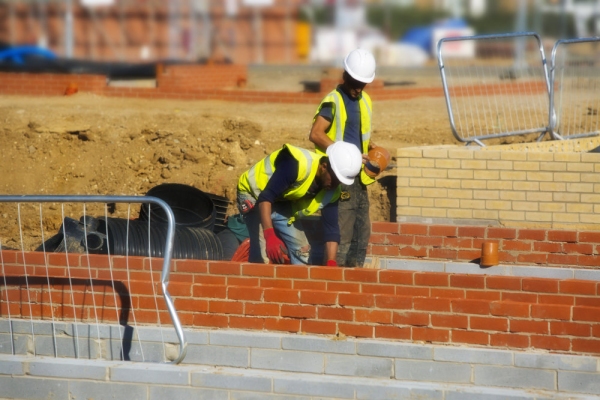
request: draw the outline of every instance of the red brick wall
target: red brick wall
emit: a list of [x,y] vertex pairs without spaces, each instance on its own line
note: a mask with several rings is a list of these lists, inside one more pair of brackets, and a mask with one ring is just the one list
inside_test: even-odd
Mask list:
[[[15,95],[50,96],[64,95],[67,87],[72,83],[76,84],[79,92],[88,92],[103,96],[190,100],[205,100],[209,99],[244,102],[266,102],[318,104],[324,95],[335,86],[335,80],[325,79],[321,87],[322,93],[305,93],[260,91],[243,89],[247,81],[247,72],[246,67],[234,64],[211,64],[206,65],[169,65],[157,67],[157,88],[109,87],[105,76],[99,75],[8,73],[0,73],[0,94]],[[425,96],[439,97],[444,95],[441,88],[387,89],[375,86],[369,93],[374,100],[408,99]]]
[[42,73],[38,74],[24,73],[16,73],[0,72],[0,93],[11,95],[58,96],[64,95],[68,86],[73,84],[76,85],[79,91],[102,94],[106,86],[106,77],[101,75],[69,74],[60,74]]
[[600,232],[562,230],[524,229],[493,227],[465,226],[375,222],[372,227],[369,249],[370,254],[377,256],[423,259],[437,259],[466,262],[475,261],[481,256],[481,246],[484,241],[498,242],[500,263],[551,266],[600,267]]
[[[183,326],[201,328],[229,328],[333,335],[337,333],[360,338],[381,338],[441,344],[464,344],[495,348],[525,349],[534,348],[573,354],[600,355],[600,283],[592,281],[456,274],[389,270],[267,265],[195,260],[174,260],[168,288]],[[47,263],[51,279],[49,292],[43,253],[25,253],[27,281],[24,277],[23,253],[16,251],[2,251],[4,275],[0,280],[0,317],[28,317],[31,313],[37,318],[72,318],[75,314],[78,320],[93,321],[97,314],[102,322],[115,322],[117,311],[122,322],[132,323],[134,315],[137,323],[157,324],[154,290],[160,291],[159,278],[162,260],[154,259],[153,285],[150,273],[150,260],[137,257],[112,257],[112,269],[107,256],[69,255],[68,264],[64,254],[47,254]],[[170,322],[163,300],[158,298],[162,324]],[[74,290],[75,308],[70,293],[71,284]],[[99,308],[97,313],[92,308],[94,301]],[[49,302],[50,296],[55,307],[51,310]]]
[[[106,77],[99,75],[14,73],[0,73],[0,94],[21,95],[64,95],[68,84],[76,84],[80,92],[87,92],[105,96],[201,100],[212,99],[246,102],[269,102],[318,104],[324,95],[334,88],[340,79],[325,76],[321,81],[321,93],[304,93],[245,90],[247,79],[247,67],[238,64],[172,65],[157,64],[157,88],[108,87]],[[437,87],[427,88],[412,88],[386,89],[381,81],[377,80],[368,88],[368,92],[374,100],[396,100],[423,97],[439,97],[444,95],[442,89]]]
[[179,92],[196,91],[200,91],[212,89],[221,89],[226,88],[228,89],[245,86],[247,79],[247,67],[239,65],[158,65],[156,74],[157,86],[159,90]]

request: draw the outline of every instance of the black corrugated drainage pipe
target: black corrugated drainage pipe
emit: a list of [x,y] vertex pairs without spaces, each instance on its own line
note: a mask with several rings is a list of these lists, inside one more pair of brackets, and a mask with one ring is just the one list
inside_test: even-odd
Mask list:
[[[163,254],[167,236],[167,224],[152,222],[113,218],[99,218],[98,231],[88,234],[88,249],[90,253],[121,255],[142,256],[163,257]],[[197,227],[175,226],[175,234],[172,258],[183,259],[223,260],[223,249],[220,241],[213,232],[205,228]],[[101,245],[97,244],[102,235],[106,237]]]
[[[191,186],[177,183],[165,183],[154,187],[147,192],[146,196],[156,197],[166,202],[171,208],[173,212],[177,226],[194,227],[206,228],[211,231],[214,230],[216,211],[212,198],[208,195],[200,190]],[[161,207],[156,205],[142,204],[140,211],[139,219],[143,221],[147,221],[150,215],[151,222],[167,223],[165,214]]]

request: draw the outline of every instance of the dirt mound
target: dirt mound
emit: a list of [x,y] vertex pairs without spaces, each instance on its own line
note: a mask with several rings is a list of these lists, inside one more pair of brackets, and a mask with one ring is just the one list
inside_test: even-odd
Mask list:
[[[285,143],[308,148],[314,148],[307,138],[316,105],[258,104],[233,103],[217,101],[191,101],[115,99],[80,93],[72,96],[56,98],[0,97],[0,115],[3,143],[0,157],[4,170],[0,177],[1,192],[13,195],[34,194],[143,195],[154,186],[166,182],[187,184],[204,191],[234,200],[238,176],[256,162]],[[373,140],[380,145],[392,149],[412,145],[454,143],[444,111],[443,99],[418,99],[420,100],[375,103]],[[372,221],[395,220],[395,179],[386,178],[369,187]],[[79,218],[80,209],[63,210],[59,208],[44,214],[49,235],[59,229],[62,211],[71,218]],[[3,221],[15,220],[16,212],[12,205],[0,205],[0,216]],[[1,235],[8,231],[16,243],[19,235],[17,228],[6,223]],[[118,204],[113,214],[127,217],[131,211]],[[27,222],[34,229],[40,220]],[[392,169],[381,176],[394,175]],[[237,212],[232,204],[230,213]],[[438,106],[440,111],[432,113]]]

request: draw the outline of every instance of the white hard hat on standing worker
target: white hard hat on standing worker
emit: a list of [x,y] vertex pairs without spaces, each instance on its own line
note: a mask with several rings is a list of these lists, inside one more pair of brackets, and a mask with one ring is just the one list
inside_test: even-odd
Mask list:
[[349,53],[344,60],[344,69],[351,77],[358,81],[365,83],[371,83],[375,77],[376,64],[374,56],[368,51],[364,49],[358,48]]
[[326,152],[332,169],[338,179],[342,184],[349,185],[353,184],[355,178],[360,172],[362,164],[362,155],[355,145],[342,141],[338,141],[327,147]]

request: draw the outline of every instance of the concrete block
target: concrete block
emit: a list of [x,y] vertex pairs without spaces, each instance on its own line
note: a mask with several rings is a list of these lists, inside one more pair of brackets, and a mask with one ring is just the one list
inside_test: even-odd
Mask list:
[[378,382],[377,384],[369,385],[365,385],[359,384],[355,386],[356,395],[356,399],[361,400],[377,400],[400,399],[416,399],[439,400],[443,399],[444,393],[441,388],[436,388],[434,384],[430,384],[426,387],[414,387],[413,382],[407,384],[404,382]]
[[[374,267],[375,268],[382,269],[386,269],[386,260],[384,259],[379,259],[379,261],[377,263]],[[366,257],[365,260],[365,264],[363,265],[371,265],[373,261],[373,258],[369,257]]]
[[149,388],[149,393],[148,397],[142,397],[142,399],[156,400],[175,399],[216,400],[230,400],[227,391],[221,390],[214,390],[199,388],[183,388],[175,387],[153,386]]
[[445,400],[479,400],[483,399],[490,400],[530,400],[539,399],[539,393],[529,393],[519,390],[515,390],[492,388],[462,388],[454,390],[450,389],[446,390]]
[[556,374],[552,371],[539,369],[489,366],[481,365],[474,365],[474,383],[478,385],[497,386],[518,388],[556,390]]
[[[113,325],[103,324],[71,323],[61,322],[54,322],[54,331],[56,336],[81,337],[98,338],[102,339],[111,337],[111,330]],[[45,324],[49,326],[51,330],[52,324],[51,322],[38,322],[41,324]]]
[[3,320],[0,320],[0,334],[5,333],[9,333],[12,331],[12,327],[11,324],[12,320],[5,319],[1,319]]
[[175,385],[189,385],[190,379],[190,369],[184,367],[161,364],[139,363],[127,363],[121,365],[110,367],[110,380],[114,382],[147,383],[152,384]]
[[[104,339],[117,340],[130,340],[132,341],[134,337],[134,327],[130,325],[124,325],[126,326],[118,325],[110,325],[109,333],[109,337]],[[165,339],[163,340],[167,341],[166,335],[168,335],[167,330],[163,329]],[[173,337],[173,340],[177,340],[176,337]]]
[[515,366],[522,367],[545,369],[578,371],[597,372],[597,359],[592,357],[580,356],[537,354],[515,353]]
[[177,345],[165,343],[164,347],[162,343],[145,341],[141,342],[133,340],[127,340],[123,342],[113,340],[109,341],[105,340],[102,344],[102,358],[110,360],[122,360],[144,362],[164,362],[171,359],[168,358],[167,349],[169,346],[174,347]]
[[471,366],[457,363],[426,361],[396,360],[395,365],[395,378],[405,380],[426,381],[456,383],[471,383]]
[[482,268],[479,264],[473,263],[469,263],[447,262],[445,265],[445,272],[450,273],[473,274],[501,276],[507,276],[511,274],[510,266],[497,265],[497,266]]
[[512,271],[514,276],[531,277],[545,278],[562,279],[573,279],[574,275],[573,270],[571,269],[541,267],[539,266],[530,267],[524,266],[512,266]]
[[508,351],[496,350],[491,350],[471,348],[436,347],[434,347],[434,360],[439,361],[444,361],[481,364],[508,365],[513,365],[513,353]]
[[246,392],[230,392],[230,400],[312,400],[312,397],[302,396],[297,396],[277,394],[256,393]]
[[71,336],[87,337],[91,339],[112,340],[121,340],[157,342],[178,342],[177,336],[172,326],[159,328],[152,327],[136,327],[132,325],[106,324],[57,324],[57,334]]
[[25,335],[15,335],[11,336],[10,334],[0,334],[0,354],[10,354],[25,355],[32,352],[29,351],[29,336]]
[[92,360],[49,358],[39,358],[39,357],[27,362],[29,374],[33,376],[42,376],[69,379],[92,379],[101,381],[106,380],[108,368],[110,364],[106,362],[97,360]]
[[[34,321],[23,319],[16,319],[10,321],[10,327],[6,323],[4,326],[5,331],[10,333],[10,328],[11,326],[13,334],[26,334],[31,335],[33,331],[34,335],[52,335],[52,328],[51,324],[45,323],[41,323]],[[25,304],[24,307],[28,307]]]
[[413,270],[417,271],[440,272],[444,272],[444,262],[422,262],[418,261],[408,260],[388,259],[387,262],[387,269],[394,270]]
[[345,381],[335,382],[330,379],[317,377],[302,377],[301,379],[297,378],[274,378],[274,392],[278,394],[307,395],[305,396],[326,397],[348,399],[354,399],[354,388]]
[[270,393],[272,390],[272,379],[268,377],[246,375],[240,372],[234,373],[226,373],[212,369],[204,371],[196,371],[191,373],[191,386],[232,390],[239,390]]
[[[137,327],[134,332],[133,339],[136,340],[158,342],[160,343],[165,342],[169,342],[180,343],[175,330],[172,325],[166,325],[161,328],[153,327],[154,328],[146,327]],[[184,331],[184,335],[189,344],[190,339],[188,336],[188,331]],[[199,335],[206,337],[208,333],[204,332],[201,332],[205,335]],[[114,335],[112,338],[114,339]]]
[[378,341],[362,340],[357,343],[357,354],[367,356],[387,357],[398,358],[433,360],[433,347],[425,345],[417,345],[402,343],[386,342]]
[[249,349],[241,348],[217,346],[199,345],[190,345],[187,349],[187,354],[182,363],[197,364],[202,364],[220,366],[225,366],[246,368],[250,366]]
[[558,390],[561,392],[571,392],[600,395],[600,378],[598,373],[573,372],[563,371],[558,371]]
[[209,343],[212,345],[228,346],[241,347],[260,348],[281,349],[281,335],[276,334],[235,331],[222,331],[216,330],[209,333]]
[[20,377],[10,377],[0,376],[0,395],[3,398],[18,399],[74,399],[69,397],[68,382],[63,380],[43,379],[35,379]]
[[[84,359],[94,359],[99,358],[99,350],[97,342],[89,340],[87,337],[56,337],[55,340],[50,336],[35,336],[35,347],[36,355],[42,355],[54,357],[64,357]],[[54,346],[56,343],[56,352]]]
[[324,372],[324,356],[320,354],[292,351],[285,351],[261,349],[252,349],[251,356],[250,367],[255,368],[273,370],[299,372],[305,372],[321,374]]
[[317,337],[286,336],[282,340],[282,349],[287,350],[294,350],[327,353],[350,354],[356,354],[356,350],[357,342],[353,340],[346,340],[342,341],[338,340],[333,340],[329,338]]
[[185,330],[184,331],[184,335],[186,340],[188,344],[208,344],[209,342],[209,335],[207,331],[202,331],[187,329]]
[[69,381],[69,400],[86,400],[90,399],[99,400],[120,400],[143,399],[147,399],[147,389],[146,385],[123,384],[118,383],[104,382],[78,381]]
[[342,355],[325,355],[325,374],[334,375],[342,375],[363,377],[393,378],[393,359],[387,358]]
[[27,358],[20,356],[6,355],[2,355],[0,358],[0,375],[23,375],[24,373],[23,363],[27,360],[30,360],[34,358]]
[[600,270],[575,270],[574,273],[574,278],[576,279],[589,280],[596,281],[600,281]]

